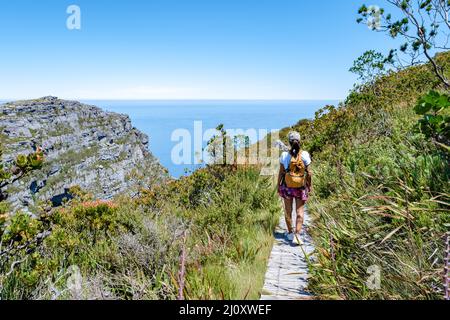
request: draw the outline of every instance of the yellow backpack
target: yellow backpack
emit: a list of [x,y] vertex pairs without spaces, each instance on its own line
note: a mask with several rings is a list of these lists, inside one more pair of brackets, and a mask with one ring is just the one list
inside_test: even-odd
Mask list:
[[289,188],[303,188],[305,185],[305,178],[306,168],[301,156],[302,152],[301,150],[295,159],[292,155],[289,166],[289,169],[286,174],[285,177],[286,186]]

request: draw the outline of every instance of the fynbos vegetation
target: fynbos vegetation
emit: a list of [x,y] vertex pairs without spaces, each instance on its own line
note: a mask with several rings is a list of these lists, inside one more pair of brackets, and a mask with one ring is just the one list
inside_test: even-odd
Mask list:
[[3,230],[1,241],[3,245],[0,260],[0,298],[5,299],[175,299],[179,297],[191,299],[233,299],[258,298],[263,284],[266,261],[272,245],[272,232],[278,220],[279,209],[274,190],[268,178],[260,178],[258,168],[240,168],[229,166],[214,166],[194,172],[191,176],[148,190],[143,190],[139,198],[120,197],[112,201],[100,201],[76,188],[70,190],[72,198],[64,207],[40,212],[37,219],[26,214],[16,213]]
[[[450,176],[448,147],[449,103],[447,92],[429,64],[425,64],[382,76],[355,88],[344,103],[337,108],[329,106],[319,111],[313,121],[301,121],[293,128],[304,133],[304,148],[312,152],[315,164],[315,192],[310,205],[310,211],[315,220],[312,230],[317,249],[315,263],[311,265],[310,290],[324,298],[341,299],[441,299],[444,295],[444,262],[445,238],[450,226],[449,202],[450,198],[449,180]],[[379,288],[370,288],[367,283],[374,267],[380,270],[381,282]],[[445,68],[445,75],[449,74],[450,54],[437,55],[436,61]]]
[[[177,180],[169,179],[157,161],[145,150],[149,139],[132,127],[128,117],[103,113],[99,108],[48,98],[2,105],[4,117],[0,119],[1,139],[6,145],[9,160],[4,164],[0,147],[0,299],[256,299],[260,297],[274,230],[282,210],[272,179],[262,176],[257,165],[211,164]],[[393,15],[380,8],[361,6],[359,22],[372,22],[373,29],[406,41],[399,50],[393,50],[386,56],[372,49],[357,59],[351,71],[358,75],[359,82],[339,106],[325,106],[310,120],[303,120],[281,131],[281,138],[293,129],[302,133],[302,148],[312,154],[314,166],[313,192],[307,206],[314,223],[309,227],[316,249],[309,265],[309,289],[318,299],[441,299],[448,296],[450,206],[450,91],[450,53],[448,49],[450,1],[444,0],[388,0],[399,11]],[[246,156],[251,147],[247,136],[231,140],[222,124],[208,146],[212,159],[225,160],[227,152],[237,157],[236,146],[242,146]],[[31,147],[38,135],[47,154],[38,148],[22,156],[17,149]],[[48,202],[59,192],[63,192],[63,200]],[[15,196],[15,209],[6,201]],[[376,14],[381,21],[370,20]],[[49,122],[49,112],[56,117]],[[215,147],[224,147],[222,154]],[[21,199],[26,197],[29,208]]]

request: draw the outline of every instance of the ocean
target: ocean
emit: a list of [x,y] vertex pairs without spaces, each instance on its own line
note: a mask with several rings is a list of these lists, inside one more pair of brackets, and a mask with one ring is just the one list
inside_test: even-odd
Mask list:
[[[185,174],[187,170],[194,170],[199,166],[194,164],[195,150],[190,151],[191,162],[186,164],[173,161],[173,150],[182,138],[172,140],[172,134],[178,132],[191,134],[190,140],[190,146],[193,150],[194,140],[194,123],[197,122],[197,129],[201,125],[203,133],[208,129],[215,129],[219,124],[223,124],[226,129],[239,129],[246,130],[250,129],[263,130],[278,130],[295,124],[302,119],[312,119],[317,110],[328,104],[336,105],[339,101],[102,101],[83,101],[82,102],[98,106],[105,110],[129,115],[132,121],[133,126],[150,136],[150,150],[160,161],[163,166],[167,168],[172,176],[177,178]],[[258,136],[259,140],[265,136]]]
[[[340,101],[332,100],[307,100],[285,101],[208,101],[204,100],[196,101],[191,100],[185,101],[159,101],[155,100],[145,101],[132,100],[132,101],[84,100],[80,102],[97,106],[107,111],[130,115],[134,127],[148,135],[150,139],[149,149],[160,161],[173,177],[177,178],[187,174],[186,170],[194,170],[200,165],[190,164],[180,164],[174,163],[172,155],[174,149],[180,140],[172,141],[172,133],[177,132],[189,132],[191,136],[191,149],[193,149],[194,141],[194,123],[201,124],[203,133],[209,129],[214,129],[220,124],[224,125],[225,129],[246,130],[251,129],[272,131],[281,129],[295,124],[302,119],[313,119],[316,111],[328,104],[337,105]],[[190,163],[194,163],[195,150],[191,151]],[[258,140],[263,139],[265,136],[257,136]]]

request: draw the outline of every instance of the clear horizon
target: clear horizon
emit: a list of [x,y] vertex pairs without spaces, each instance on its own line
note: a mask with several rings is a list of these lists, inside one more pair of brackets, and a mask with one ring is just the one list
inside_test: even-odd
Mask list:
[[[309,101],[314,102],[322,102],[341,101],[344,99],[180,99],[117,99],[97,99],[75,98],[67,98],[55,97],[61,100],[76,101],[84,102],[89,101],[96,101],[105,102],[110,101],[125,102],[129,101],[138,102],[190,102],[188,101],[197,102],[260,102],[305,102]],[[33,100],[43,98],[49,96],[44,96],[40,97],[22,99],[0,98],[0,102],[9,102],[25,100]]]

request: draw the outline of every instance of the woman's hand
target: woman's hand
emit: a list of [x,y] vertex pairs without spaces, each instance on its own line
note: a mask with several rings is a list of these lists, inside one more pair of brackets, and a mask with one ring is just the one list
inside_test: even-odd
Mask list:
[[277,186],[277,192],[280,197],[282,197],[282,192],[281,191],[282,187],[281,184]]
[[283,166],[284,165],[280,165],[280,169],[278,174],[277,183],[278,190],[279,192],[283,179],[283,178],[285,174],[285,170]]
[[307,174],[306,183],[306,187],[308,191],[308,193],[312,193],[313,192],[312,177],[313,173],[312,170],[312,166],[310,165],[306,168]]

